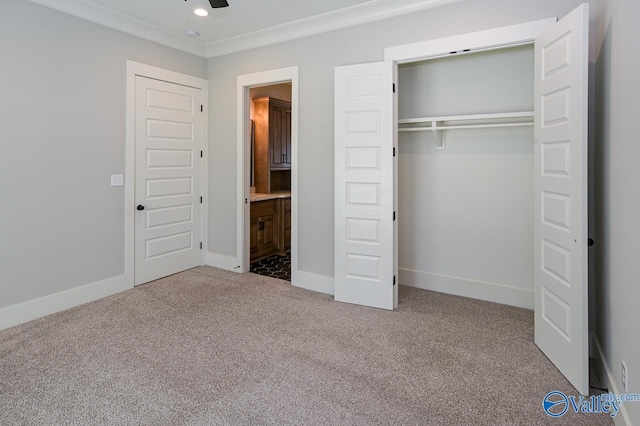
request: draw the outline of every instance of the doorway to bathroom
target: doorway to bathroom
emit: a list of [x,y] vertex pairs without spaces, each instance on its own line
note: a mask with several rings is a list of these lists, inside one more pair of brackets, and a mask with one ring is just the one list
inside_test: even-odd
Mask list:
[[291,141],[291,108],[292,86],[291,82],[275,84],[250,88],[250,126],[251,130],[250,191],[250,223],[249,227],[250,241],[250,272],[284,280],[291,281],[291,170],[292,164]]
[[242,271],[255,273],[296,283],[297,261],[297,133],[297,67],[238,76],[239,118],[239,155],[243,168],[239,180],[240,208],[243,215],[239,217],[239,246],[243,262]]

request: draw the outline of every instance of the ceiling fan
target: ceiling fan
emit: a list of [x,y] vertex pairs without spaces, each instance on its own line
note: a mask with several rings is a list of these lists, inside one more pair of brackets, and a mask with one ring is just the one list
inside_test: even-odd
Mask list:
[[230,6],[226,0],[209,0],[210,4],[212,8],[222,8]]
[[[209,2],[212,8],[222,8],[230,6],[226,0],[209,0]],[[185,0],[186,3],[187,0]]]

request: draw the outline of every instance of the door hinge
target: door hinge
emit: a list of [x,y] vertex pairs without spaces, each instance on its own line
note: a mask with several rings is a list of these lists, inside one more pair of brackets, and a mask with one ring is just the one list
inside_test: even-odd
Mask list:
[[397,220],[396,219],[396,213],[394,210],[393,215],[393,221]]
[[201,251],[203,248],[203,244],[204,243],[200,242],[200,247]]
[[397,148],[393,147],[393,157],[397,156],[396,155],[396,149]]
[[396,93],[396,86],[394,82],[393,85],[393,93]]
[[203,105],[201,105],[201,112],[203,112]]
[[203,152],[201,149],[201,158],[203,158]]
[[397,285],[396,284],[396,277],[394,274],[393,279],[393,286]]
[[200,199],[201,205],[203,202],[203,198],[201,195]]

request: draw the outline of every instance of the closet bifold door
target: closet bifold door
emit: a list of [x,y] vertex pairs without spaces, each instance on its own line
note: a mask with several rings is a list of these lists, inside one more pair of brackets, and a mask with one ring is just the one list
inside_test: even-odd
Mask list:
[[393,155],[395,124],[394,101],[394,64],[390,62],[374,63],[336,67],[335,72],[335,300],[350,303],[392,310],[394,306],[394,159]]
[[536,39],[535,48],[534,205],[534,281],[535,303],[535,343],[575,387],[582,394],[589,395],[588,332],[587,196],[588,60],[588,4],[583,4]]

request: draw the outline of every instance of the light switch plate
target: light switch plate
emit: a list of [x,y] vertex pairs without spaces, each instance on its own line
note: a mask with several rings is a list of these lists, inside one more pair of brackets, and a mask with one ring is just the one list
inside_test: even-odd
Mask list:
[[123,186],[124,182],[124,179],[123,174],[113,174],[115,175],[111,175],[111,186],[114,187],[119,186]]

